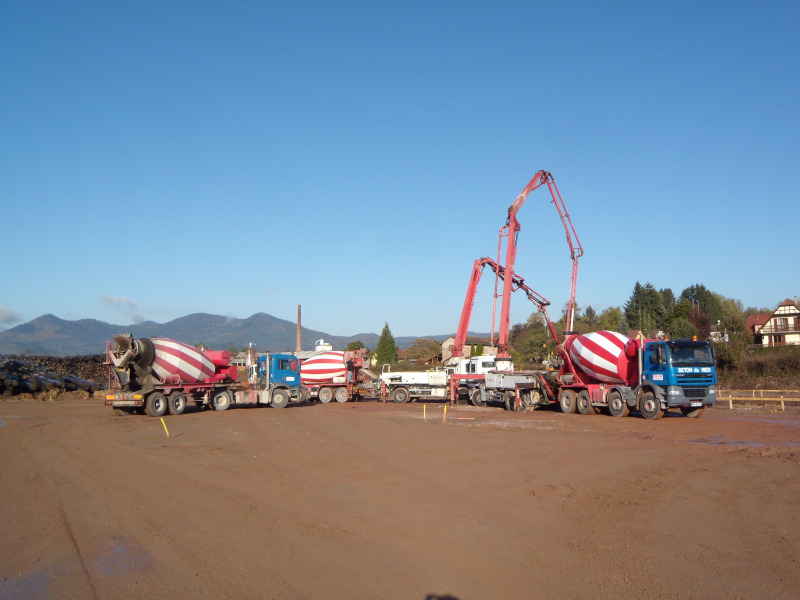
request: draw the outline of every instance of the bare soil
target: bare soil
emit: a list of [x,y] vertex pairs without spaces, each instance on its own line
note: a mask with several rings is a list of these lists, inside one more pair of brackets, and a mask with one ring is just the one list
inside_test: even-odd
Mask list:
[[0,600],[60,598],[390,598],[422,600],[512,598],[791,598],[800,587],[800,408],[777,411],[715,407],[698,420],[669,415],[657,422],[631,417],[565,415],[547,410],[513,414],[498,408],[448,407],[436,402],[399,405],[376,402],[291,405],[283,410],[261,407],[189,412],[162,420],[138,415],[119,417],[95,398],[50,402],[14,399],[0,403]]

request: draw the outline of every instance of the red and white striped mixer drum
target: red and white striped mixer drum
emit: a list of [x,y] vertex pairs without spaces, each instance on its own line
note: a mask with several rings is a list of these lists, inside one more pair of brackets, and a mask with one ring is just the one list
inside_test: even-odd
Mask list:
[[315,355],[301,363],[301,381],[303,385],[319,385],[325,383],[342,383],[346,381],[346,365],[343,351],[326,351]]
[[151,338],[155,351],[155,357],[153,361],[152,368],[155,374],[161,382],[177,383],[176,378],[183,383],[193,383],[204,382],[215,375],[215,365],[210,357],[198,349],[186,344],[169,339],[159,338]]
[[587,375],[601,382],[615,384],[622,384],[627,383],[633,366],[631,361],[636,352],[635,344],[630,338],[617,332],[605,331],[599,331],[580,335],[572,339],[568,349],[569,355],[574,365]]

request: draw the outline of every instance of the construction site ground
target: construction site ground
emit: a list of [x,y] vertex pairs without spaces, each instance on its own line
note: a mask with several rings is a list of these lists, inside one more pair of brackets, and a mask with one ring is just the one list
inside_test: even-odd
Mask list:
[[285,409],[235,407],[223,412],[191,410],[177,417],[117,416],[97,398],[48,402],[12,399],[0,403],[0,600],[63,598],[269,598],[459,600],[502,598],[671,598],[791,598],[800,588],[800,408],[782,411],[763,407],[712,408],[697,420],[669,414],[658,422],[631,417],[565,415],[549,409],[512,414],[497,407],[448,406],[434,402],[399,405],[378,402],[291,405]]

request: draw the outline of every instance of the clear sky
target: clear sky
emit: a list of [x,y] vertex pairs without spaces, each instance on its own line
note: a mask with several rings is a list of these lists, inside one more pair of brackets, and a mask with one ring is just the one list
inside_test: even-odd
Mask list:
[[[51,312],[64,319],[94,318],[120,325],[147,320],[163,322],[198,311],[243,318],[262,311],[293,322],[302,303],[304,326],[338,335],[379,332],[387,321],[394,336],[443,334],[455,331],[474,259],[497,254],[497,234],[515,197],[540,168],[553,173],[584,248],[577,288],[579,305],[600,311],[627,302],[636,281],[679,292],[696,282],[747,306],[768,307],[800,294],[798,172],[800,165],[800,2],[784,2],[302,2],[7,1],[0,3],[0,330]],[[517,271],[550,302],[554,319],[568,300],[570,262],[563,229],[545,187],[533,192],[521,210]],[[490,329],[493,276],[484,273],[470,329]],[[511,323],[523,322],[535,308],[519,293],[512,300]]]

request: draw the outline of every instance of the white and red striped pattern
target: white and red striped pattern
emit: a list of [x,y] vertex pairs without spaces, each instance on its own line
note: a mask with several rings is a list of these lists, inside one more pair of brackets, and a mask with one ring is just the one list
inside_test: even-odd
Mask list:
[[177,377],[181,383],[191,383],[204,382],[208,378],[213,378],[216,370],[212,359],[198,349],[183,343],[168,339],[152,338],[152,342],[155,350],[155,357],[152,367],[156,375],[162,383]]
[[580,368],[584,373],[600,382],[611,383],[626,383],[629,366],[629,359],[625,353],[626,345],[630,342],[629,338],[619,333],[608,331],[598,331],[590,333],[579,335],[574,339],[569,349],[569,355],[574,365]]
[[301,382],[305,385],[316,385],[324,383],[332,383],[335,378],[346,377],[346,366],[343,351],[327,351],[313,356],[301,363]]

